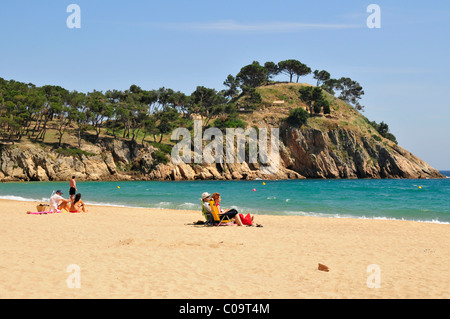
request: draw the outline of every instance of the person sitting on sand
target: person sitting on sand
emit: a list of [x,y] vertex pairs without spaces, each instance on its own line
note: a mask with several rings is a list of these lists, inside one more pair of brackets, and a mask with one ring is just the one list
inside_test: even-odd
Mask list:
[[232,218],[234,218],[237,225],[239,226],[243,226],[244,224],[241,219],[241,216],[236,209],[226,209],[225,211],[220,208],[220,206],[221,198],[219,193],[213,193],[211,197],[213,198],[215,206],[217,207],[219,214],[219,216],[226,216],[231,219]]
[[247,214],[244,218],[244,215],[239,213],[236,209],[228,209],[224,211],[220,208],[221,197],[219,193],[215,193],[210,197],[212,197],[217,207],[220,214],[218,214],[222,216],[227,215],[230,219],[235,218],[236,223],[240,226],[247,225],[251,226],[252,225],[254,221],[254,217],[249,214]]
[[68,207],[69,200],[64,199],[62,196],[63,192],[62,194],[61,190],[57,190],[55,194],[50,198],[50,206],[52,210],[53,213],[59,212],[63,209],[69,210]]
[[211,196],[208,192],[204,192],[201,197],[203,206],[204,208],[207,213],[211,213],[211,208],[209,204],[210,199],[211,201]]
[[77,193],[75,196],[73,203],[72,201],[71,203],[69,211],[71,213],[79,213],[83,212],[85,213],[88,211],[85,209],[85,205],[84,203],[81,199],[81,193]]
[[206,213],[207,224],[208,223],[213,223],[213,217],[211,213],[211,207],[209,202],[212,200],[210,196],[211,196],[208,192],[204,192],[201,197],[203,208]]

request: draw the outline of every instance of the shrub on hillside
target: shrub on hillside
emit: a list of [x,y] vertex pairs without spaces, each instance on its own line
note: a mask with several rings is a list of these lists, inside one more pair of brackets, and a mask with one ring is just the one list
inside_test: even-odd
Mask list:
[[304,108],[300,107],[295,109],[290,110],[290,114],[286,121],[289,125],[297,127],[301,127],[302,125],[306,123],[309,117],[309,114]]

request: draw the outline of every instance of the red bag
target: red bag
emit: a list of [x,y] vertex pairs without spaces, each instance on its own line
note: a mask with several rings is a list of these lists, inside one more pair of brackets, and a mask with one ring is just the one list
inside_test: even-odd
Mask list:
[[241,220],[244,225],[252,226],[250,225],[252,225],[252,221],[251,216],[252,215],[248,214],[244,217],[244,215],[243,214],[239,214]]

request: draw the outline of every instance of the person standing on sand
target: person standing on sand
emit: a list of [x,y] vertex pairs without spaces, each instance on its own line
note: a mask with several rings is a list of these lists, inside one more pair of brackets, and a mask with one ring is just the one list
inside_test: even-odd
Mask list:
[[75,176],[72,176],[72,180],[71,178],[69,185],[70,183],[69,196],[70,194],[70,199],[73,203],[74,199],[74,197],[76,193],[77,189],[75,180]]

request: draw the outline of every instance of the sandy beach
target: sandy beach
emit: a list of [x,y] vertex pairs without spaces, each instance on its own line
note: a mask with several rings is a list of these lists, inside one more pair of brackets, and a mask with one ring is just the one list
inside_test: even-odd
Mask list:
[[[134,208],[90,206],[87,214],[57,214],[37,216],[25,214],[29,210],[36,211],[36,203],[0,200],[0,298],[208,298],[278,299],[321,298],[448,298],[450,294],[450,225],[400,221],[257,215],[255,220],[264,227],[244,227],[230,226],[210,227],[192,224],[202,218],[201,212]],[[329,267],[329,272],[318,271],[319,262]]]

